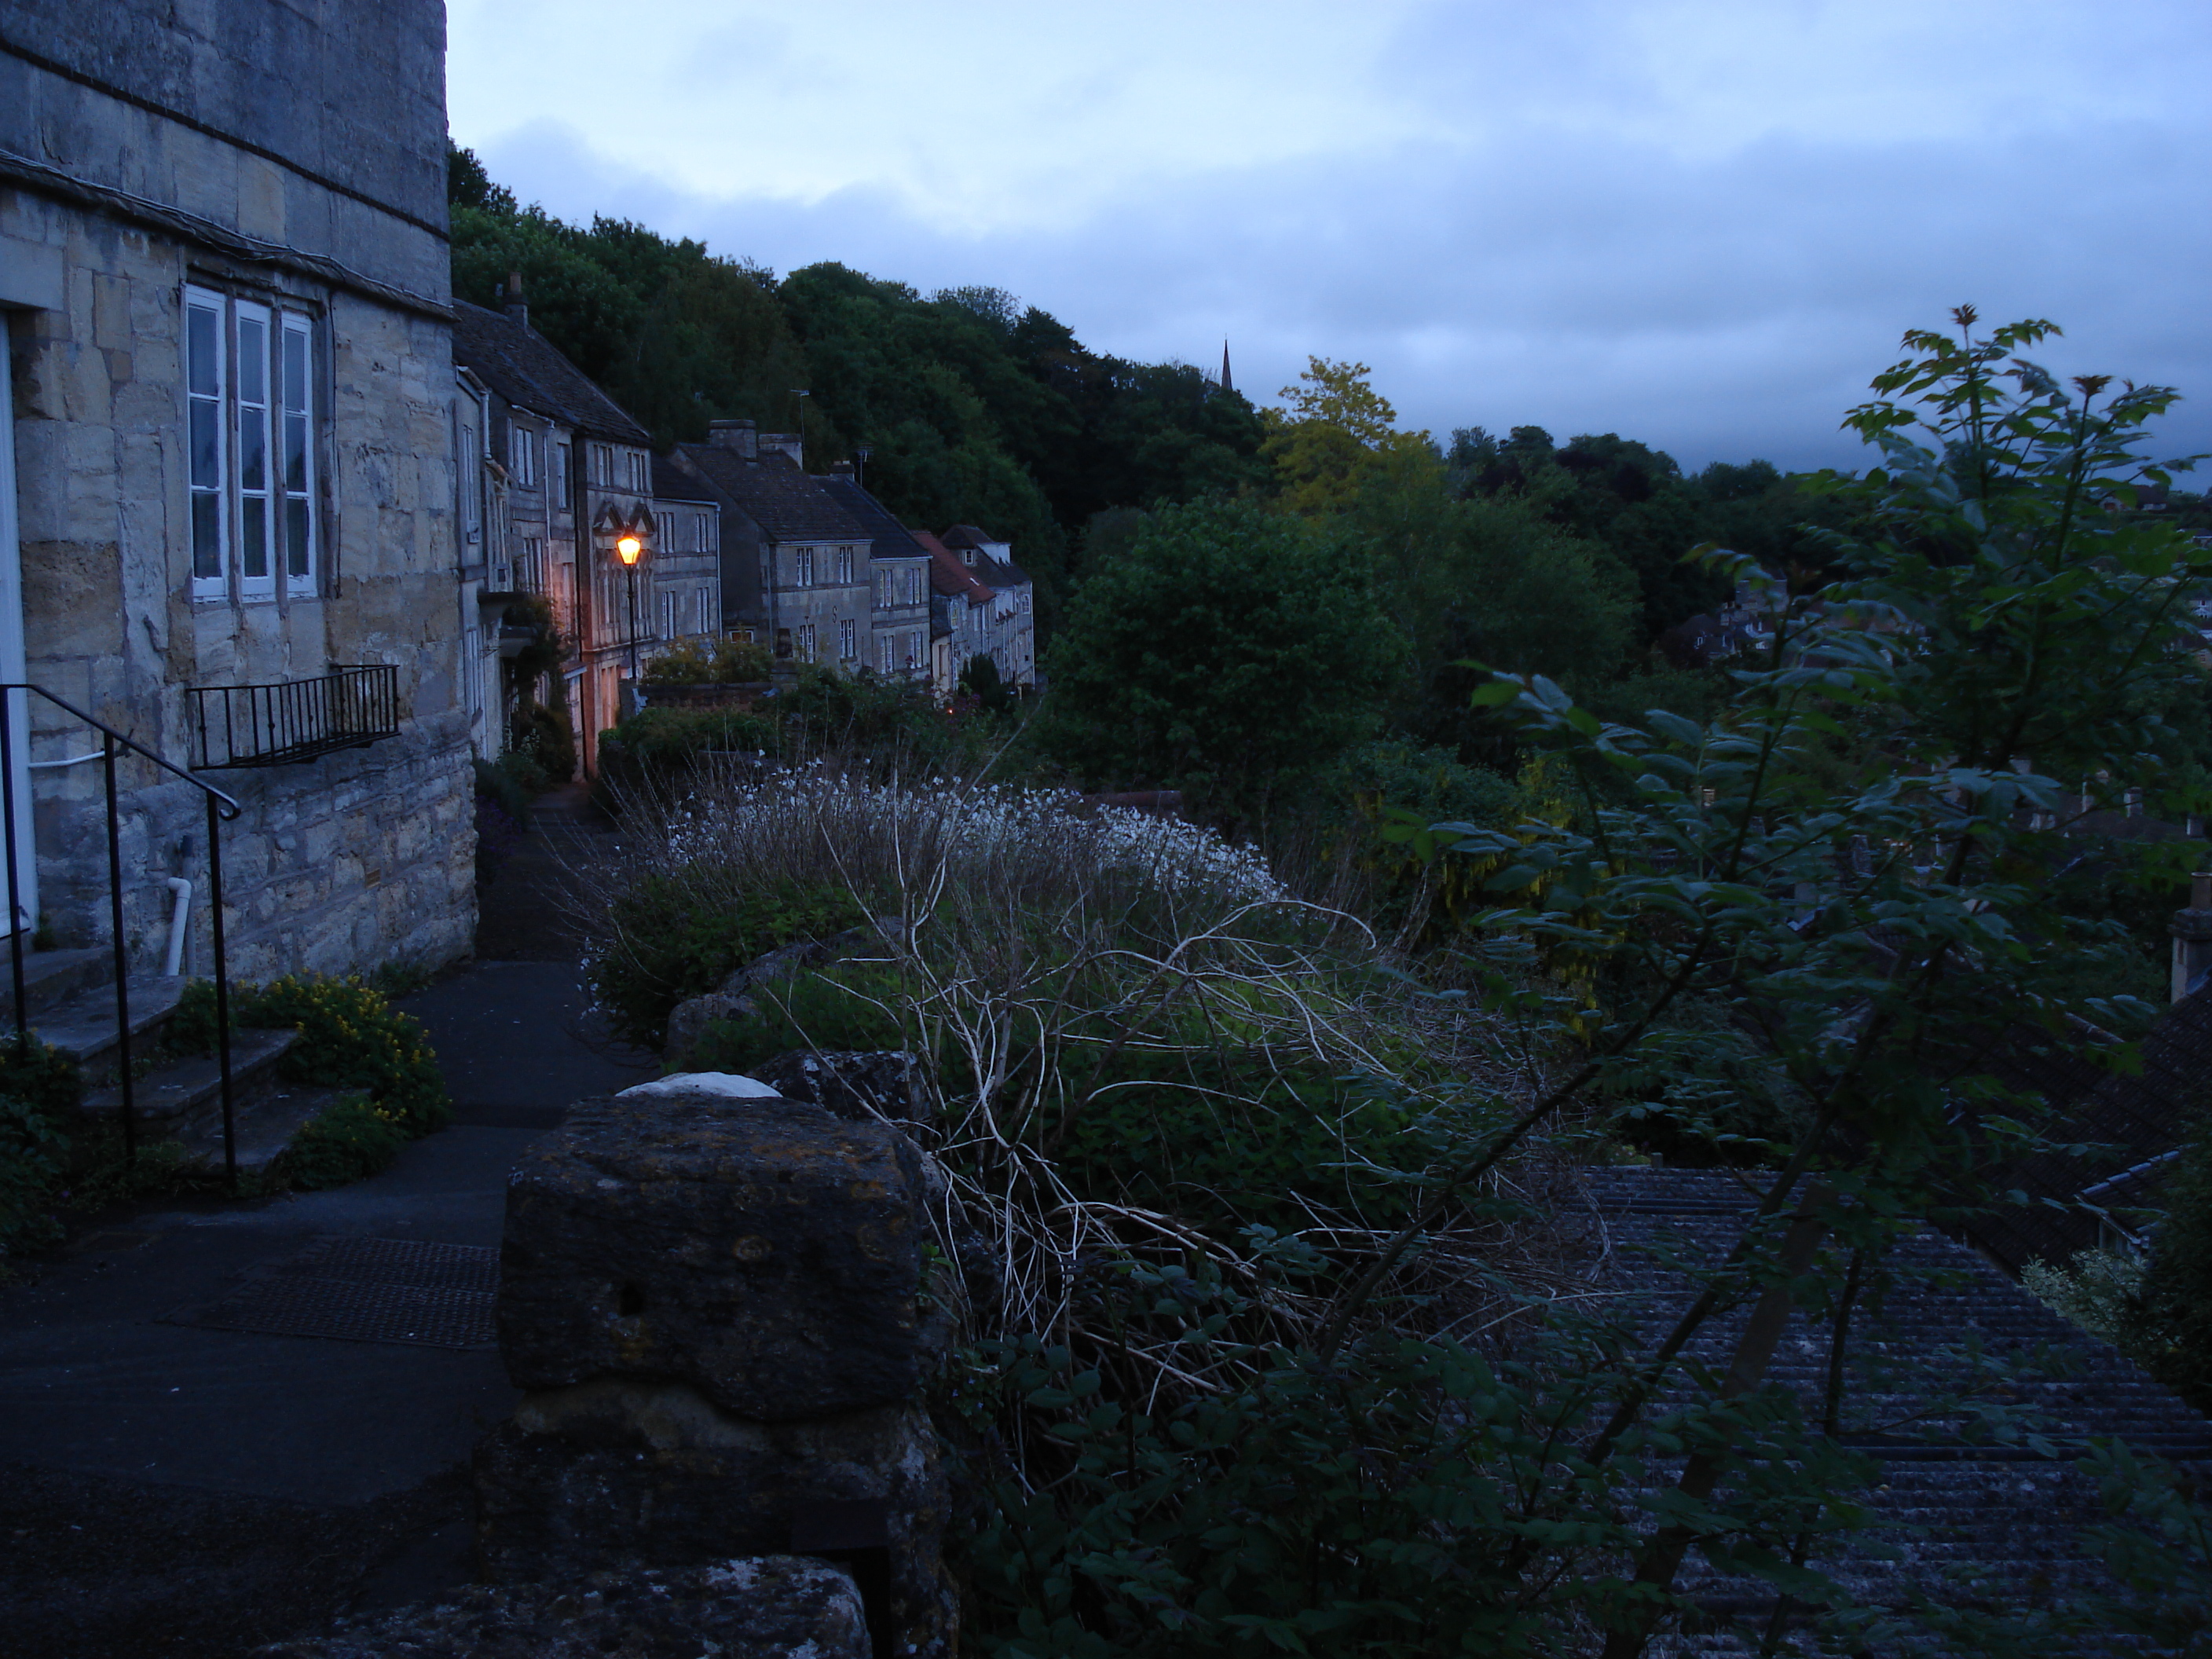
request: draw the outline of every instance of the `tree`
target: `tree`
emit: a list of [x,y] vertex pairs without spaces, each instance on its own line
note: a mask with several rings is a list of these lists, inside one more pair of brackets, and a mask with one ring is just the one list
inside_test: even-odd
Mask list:
[[1268,410],[1262,417],[1268,429],[1261,453],[1275,466],[1284,507],[1304,516],[1320,517],[1348,507],[1370,477],[1389,465],[1441,464],[1427,434],[1398,432],[1395,409],[1368,383],[1369,366],[1311,357],[1297,384],[1281,390],[1288,411]]
[[[1476,698],[1526,720],[1582,781],[1571,823],[1427,831],[1476,867],[1500,902],[1489,948],[1500,1004],[1529,1009],[1547,969],[1556,1009],[1585,1034],[1583,1053],[1532,1105],[1500,1101],[1459,1151],[1427,1173],[1428,1194],[1398,1237],[1340,1297],[1333,1345],[1405,1250],[1528,1138],[1590,1098],[1647,1099],[1654,1079],[1691,1121],[1722,1137],[1711,1079],[1743,1076],[1749,1056],[1773,1079],[1761,1123],[1726,1127],[1766,1164],[1759,1219],[1736,1255],[1701,1270],[1707,1286],[1661,1344],[1605,1385],[1613,1407],[1577,1477],[1631,1449],[1662,1386],[1694,1388],[1703,1404],[1671,1409],[1692,1453],[1636,1552],[1635,1591],[1610,1612],[1606,1659],[1644,1652],[1688,1549],[1734,1525],[1724,1482],[1757,1461],[1738,1438],[1791,1305],[1826,1310],[1838,1350],[1826,1414],[1831,1426],[1853,1423],[1840,1354],[1853,1296],[1893,1269],[1894,1216],[1966,1215],[2005,1198],[1990,1179],[2037,1144],[2049,1107],[2008,1080],[2007,1044],[2118,1022],[2112,1000],[2080,993],[2081,961],[2130,949],[2122,930],[2069,916],[2055,901],[2067,850],[2051,823],[2085,770],[2123,788],[2154,779],[2172,734],[2156,713],[2167,687],[2204,678],[2176,629],[2189,592],[2212,572],[2183,536],[2095,507],[2167,475],[2139,457],[2143,422],[2172,403],[2170,389],[2131,387],[2104,404],[2105,377],[2082,377],[2070,393],[2015,353],[2056,331],[2033,321],[1976,336],[1972,309],[1960,310],[1957,337],[1920,331],[1847,423],[1883,454],[1864,477],[1824,477],[1820,489],[1849,507],[1857,533],[1830,538],[1850,579],[1818,596],[1785,593],[1765,660],[1740,672],[1733,703],[1709,724],[1662,712],[1607,726],[1544,678],[1498,676]],[[1753,1306],[1721,1382],[1665,1382],[1700,1329],[1730,1301]],[[1827,787],[1808,759],[1837,740],[1850,745],[1859,775]],[[1726,1012],[1720,1029],[1681,1024],[1676,1011],[1699,998]],[[1723,574],[1772,584],[1747,557],[1708,553]]]
[[1212,503],[1164,509],[1146,522],[1123,557],[1091,573],[1048,657],[1046,745],[1082,774],[1103,783],[1179,786],[1227,815],[1258,815],[1288,785],[1373,732],[1406,658],[1401,638],[1381,610],[1367,563],[1317,531],[1247,504]]

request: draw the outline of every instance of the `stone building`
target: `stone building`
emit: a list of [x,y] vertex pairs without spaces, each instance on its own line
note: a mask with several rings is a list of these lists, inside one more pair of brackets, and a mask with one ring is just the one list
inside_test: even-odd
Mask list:
[[770,645],[779,662],[858,669],[866,659],[872,621],[869,534],[846,507],[800,467],[795,439],[759,433],[750,420],[712,421],[708,442],[677,444],[671,459],[676,469],[709,488],[721,509],[724,631]]
[[823,489],[858,521],[871,538],[871,643],[865,655],[865,665],[886,678],[918,681],[928,678],[930,664],[930,611],[929,554],[897,519],[851,476],[848,464],[841,463],[832,474],[819,480]]
[[691,640],[710,644],[722,631],[720,504],[711,489],[663,456],[655,456],[652,465],[653,511],[657,528],[651,567],[654,604],[653,623],[658,647]]
[[931,555],[930,576],[933,594],[930,684],[937,696],[950,696],[957,687],[961,676],[973,658],[991,653],[991,615],[996,597],[982,581],[975,568],[929,532],[914,532],[915,539]]
[[993,658],[1003,683],[1011,687],[1033,688],[1036,683],[1033,586],[1029,576],[1012,562],[1011,544],[993,538],[975,526],[962,524],[951,526],[939,539],[993,594],[982,624],[984,638],[981,653]]
[[[0,679],[40,686],[238,798],[244,811],[222,831],[231,967],[243,975],[442,962],[470,949],[474,839],[461,633],[445,166],[443,9],[435,1],[248,0],[181,9],[165,0],[14,0],[0,50],[0,305],[6,308],[10,382],[0,431]],[[110,936],[104,799],[94,732],[51,702],[17,695],[12,711],[24,919],[64,947]],[[133,963],[161,963],[181,896],[185,968],[209,968],[204,797],[135,757],[118,766],[123,934]]]
[[[529,324],[527,301],[516,280],[499,312],[455,301],[453,353],[457,365],[488,389],[483,428],[485,460],[504,505],[498,537],[469,569],[483,609],[505,616],[520,599],[543,596],[568,648],[560,685],[585,771],[592,770],[597,734],[617,720],[622,682],[654,645],[658,606],[651,576],[655,538],[650,435]],[[638,543],[640,563],[625,566],[617,550],[626,537]]]

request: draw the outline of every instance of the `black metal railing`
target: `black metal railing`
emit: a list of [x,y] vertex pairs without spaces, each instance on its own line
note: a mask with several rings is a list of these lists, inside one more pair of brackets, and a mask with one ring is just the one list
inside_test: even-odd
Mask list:
[[312,679],[239,686],[188,688],[188,722],[197,749],[194,769],[222,769],[303,763],[335,750],[363,746],[398,733],[399,720],[398,670],[387,665],[343,667]]
[[136,1163],[137,1132],[117,765],[120,754],[132,753],[202,792],[206,808],[217,1055],[226,1178],[234,1191],[236,1184],[234,1105],[229,1020],[229,990],[224,927],[220,824],[242,814],[241,804],[42,686],[20,683],[0,684],[0,841],[3,841],[17,1060],[27,1059],[31,1037],[23,949],[31,919],[22,899],[20,859],[29,850],[21,844],[15,749],[19,694],[27,741],[29,698],[37,696],[99,732],[104,782],[117,1032],[117,1064],[125,1159]]

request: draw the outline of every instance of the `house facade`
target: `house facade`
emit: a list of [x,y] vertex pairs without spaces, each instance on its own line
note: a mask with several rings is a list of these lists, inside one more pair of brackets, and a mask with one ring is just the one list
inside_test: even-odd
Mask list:
[[870,642],[862,665],[887,678],[927,682],[930,673],[931,590],[928,574],[930,555],[897,519],[853,478],[848,465],[840,463],[840,469],[818,480],[823,489],[852,515],[870,537],[871,607]]
[[[651,435],[532,327],[519,279],[512,279],[501,311],[454,301],[453,356],[466,385],[483,386],[482,460],[488,529],[481,556],[467,567],[483,639],[492,640],[525,611],[515,601],[544,599],[568,650],[558,684],[533,689],[533,696],[559,699],[567,709],[581,766],[593,770],[598,733],[617,721],[623,682],[659,642]],[[621,544],[635,543],[636,562],[624,562]]]
[[[17,0],[0,52],[0,301],[9,326],[9,392],[0,424],[0,680],[35,684],[234,797],[243,810],[222,832],[230,965],[244,975],[442,962],[470,949],[475,921],[469,716],[463,649],[444,154],[443,9],[434,0],[226,0],[214,27],[186,27],[168,0]],[[21,927],[65,946],[106,943],[111,933],[104,793],[96,732],[51,701],[10,697]],[[179,905],[185,969],[206,972],[210,928],[205,797],[135,756],[117,766],[123,937],[133,966],[161,961]]]
[[993,595],[981,623],[981,645],[975,653],[992,657],[1004,684],[1032,690],[1036,684],[1035,620],[1032,582],[1012,560],[1011,544],[995,538],[973,524],[952,526],[939,538]]
[[929,532],[914,532],[914,537],[929,555],[933,598],[933,630],[930,682],[933,695],[948,698],[957,689],[962,674],[974,657],[990,654],[992,613],[996,596],[981,580],[975,569]]
[[769,646],[779,664],[817,665],[855,672],[868,660],[873,617],[870,538],[865,527],[823,483],[803,472],[794,438],[759,434],[750,420],[716,420],[705,443],[678,443],[669,458],[674,468],[707,488],[721,509],[724,632]]
[[720,504],[710,489],[663,455],[653,459],[654,534],[650,568],[654,600],[653,623],[656,648],[687,641],[710,642],[722,635],[722,613]]

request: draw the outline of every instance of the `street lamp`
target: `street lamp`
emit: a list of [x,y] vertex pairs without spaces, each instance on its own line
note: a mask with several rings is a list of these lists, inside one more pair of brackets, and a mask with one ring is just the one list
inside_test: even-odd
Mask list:
[[865,443],[854,446],[854,453],[855,459],[855,483],[861,488],[865,489],[865,465],[872,454],[872,446]]
[[637,641],[638,637],[635,585],[637,568],[645,553],[645,544],[635,529],[625,527],[614,543],[614,550],[625,569],[628,591],[629,641],[630,650],[630,677],[635,681],[638,673]]

